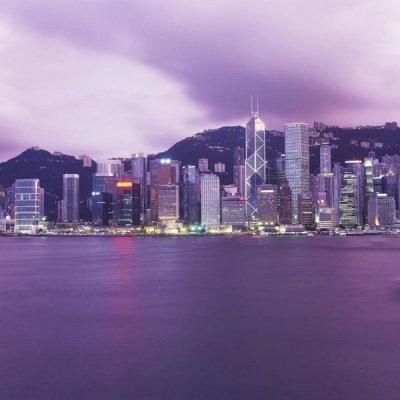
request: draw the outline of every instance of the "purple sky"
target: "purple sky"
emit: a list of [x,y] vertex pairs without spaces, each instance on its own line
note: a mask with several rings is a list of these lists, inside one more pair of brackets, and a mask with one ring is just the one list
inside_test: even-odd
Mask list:
[[0,0],[0,162],[33,145],[72,154],[87,154],[96,158],[120,155],[125,157],[136,151],[153,152],[164,150],[178,140],[202,130],[228,124],[245,124],[249,114],[249,97],[252,92],[260,94],[260,113],[268,128],[281,129],[284,122],[300,120],[311,123],[315,120],[342,125],[376,124],[391,120],[400,120],[400,2],[396,0],[326,0],[249,0],[245,1],[135,0]]

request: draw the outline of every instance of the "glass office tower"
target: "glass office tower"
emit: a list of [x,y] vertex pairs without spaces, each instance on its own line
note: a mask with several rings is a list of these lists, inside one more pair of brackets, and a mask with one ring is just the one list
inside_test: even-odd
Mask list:
[[265,125],[259,117],[258,111],[252,113],[251,117],[246,126],[245,171],[245,186],[246,208],[246,213],[249,218],[255,218],[257,211],[257,186],[265,183],[266,179],[265,141]]
[[290,187],[292,195],[292,223],[299,224],[298,196],[304,193],[309,193],[310,189],[309,170],[309,127],[307,124],[299,122],[300,123],[293,123],[285,124],[285,167],[286,177]]
[[21,233],[34,234],[38,232],[39,228],[40,215],[42,206],[41,205],[41,191],[39,179],[16,179],[15,184],[15,232]]

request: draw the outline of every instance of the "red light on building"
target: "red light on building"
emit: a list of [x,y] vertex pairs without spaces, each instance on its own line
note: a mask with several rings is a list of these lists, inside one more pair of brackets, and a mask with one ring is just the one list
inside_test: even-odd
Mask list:
[[117,182],[116,185],[118,188],[127,187],[132,187],[132,182]]

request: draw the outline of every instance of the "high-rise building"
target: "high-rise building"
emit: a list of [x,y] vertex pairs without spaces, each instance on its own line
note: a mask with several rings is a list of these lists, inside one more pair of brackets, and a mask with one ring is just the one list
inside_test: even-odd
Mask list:
[[292,222],[296,224],[299,223],[298,196],[304,193],[309,193],[310,189],[309,176],[309,127],[307,124],[299,122],[300,123],[293,123],[285,124],[285,169],[286,175],[292,194]]
[[342,168],[341,175],[339,201],[339,224],[347,228],[355,227],[362,224],[361,217],[361,183],[360,176],[355,173],[352,167]]
[[242,226],[246,225],[245,198],[242,196],[230,196],[222,198],[221,217],[222,223],[223,225]]
[[143,153],[134,153],[132,156],[132,182],[136,184],[140,185],[140,219],[143,224],[146,218],[147,204],[147,159]]
[[281,182],[278,187],[279,201],[279,223],[286,225],[290,225],[292,222],[292,193],[289,185],[285,177]]
[[179,186],[175,184],[167,184],[165,185],[158,185],[157,189],[158,193],[158,219],[162,222],[173,221],[177,221],[179,218]]
[[205,226],[220,226],[220,182],[219,177],[213,174],[206,174],[201,176],[200,181],[201,203],[201,224]]
[[124,171],[124,166],[121,160],[115,159],[110,159],[106,160],[99,160],[97,161],[96,172],[99,176],[113,176],[117,178],[117,179],[121,179],[121,177]]
[[225,164],[220,162],[219,162],[215,164],[214,165],[214,172],[217,173],[225,173]]
[[327,144],[322,144],[320,147],[320,173],[322,174],[331,173],[331,167],[332,169],[331,162],[331,147]]
[[40,213],[41,206],[40,185],[39,179],[17,179],[15,182],[15,232],[20,233],[34,234],[38,232],[39,229]]
[[278,185],[268,184],[258,185],[257,192],[257,220],[262,223],[268,225],[278,225],[279,221],[278,206],[279,200],[278,189]]
[[335,212],[333,208],[329,207],[318,207],[317,210],[316,215],[316,219],[317,229],[319,230],[326,231],[330,231],[334,230],[336,225],[335,222]]
[[129,226],[134,225],[136,226],[140,224],[140,185],[129,181],[115,181],[109,184],[114,186],[113,193],[113,223],[118,226]]
[[265,126],[263,122],[259,117],[258,106],[256,111],[251,110],[251,117],[246,126],[246,133],[245,138],[246,142],[245,155],[245,180],[246,213],[249,218],[255,218],[257,211],[257,186],[266,183],[266,170],[265,147]]
[[244,165],[245,163],[245,153],[244,148],[243,148],[239,146],[234,148],[234,166]]
[[395,173],[390,173],[383,177],[383,192],[387,194],[389,196],[393,197],[395,201],[396,210],[400,209],[399,208],[399,199],[398,195],[399,191],[398,181],[398,177]]
[[184,221],[192,225],[200,223],[200,192],[198,186],[198,175],[196,167],[193,165],[187,165],[183,167],[183,185],[182,190],[183,200],[182,198],[183,217]]
[[234,185],[236,186],[238,195],[243,196],[245,195],[245,166],[243,165],[235,165],[234,168]]
[[312,229],[314,226],[313,202],[311,193],[301,193],[298,197],[298,212],[299,218],[298,223],[303,225],[307,229]]
[[150,161],[150,220],[153,222],[159,222],[159,217],[158,213],[159,209],[158,200],[158,185],[179,185],[179,177],[180,165],[178,161],[175,161],[168,158],[163,159],[156,159]]
[[209,171],[208,164],[208,159],[204,158],[202,158],[198,160],[198,167],[199,171],[204,172]]
[[63,174],[63,190],[62,213],[62,221],[66,223],[79,222],[79,174]]
[[368,208],[368,224],[373,227],[388,227],[394,224],[396,215],[395,204],[395,200],[393,196],[389,196],[385,193],[374,193],[369,197]]
[[87,168],[91,168],[93,163],[93,161],[89,156],[85,155],[81,155],[80,154],[79,159],[82,160],[83,167]]

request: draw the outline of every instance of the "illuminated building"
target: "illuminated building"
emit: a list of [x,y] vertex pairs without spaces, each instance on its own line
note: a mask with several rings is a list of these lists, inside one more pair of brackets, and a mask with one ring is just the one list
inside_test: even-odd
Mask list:
[[289,184],[285,178],[284,178],[278,187],[279,201],[279,220],[280,224],[289,225],[292,223],[292,195]]
[[389,196],[393,197],[395,201],[396,209],[397,211],[399,208],[399,187],[398,182],[399,180],[397,175],[393,173],[390,173],[383,177],[383,192],[385,193]]
[[298,195],[298,210],[299,224],[305,225],[304,227],[311,230],[314,226],[313,202],[311,193],[303,193]]
[[245,155],[244,148],[243,148],[239,146],[234,148],[234,166],[244,165],[245,163]]
[[115,181],[114,197],[113,201],[114,205],[113,220],[114,224],[118,226],[123,226],[140,225],[140,185],[129,181]]
[[220,162],[219,162],[215,164],[214,165],[214,172],[217,173],[225,173],[225,164]]
[[235,165],[234,168],[234,184],[237,189],[237,193],[241,196],[245,196],[245,166],[243,165]]
[[266,180],[265,138],[265,126],[263,122],[259,117],[258,105],[256,111],[251,110],[251,117],[246,126],[246,133],[245,138],[246,142],[245,153],[245,186],[246,208],[246,213],[249,218],[252,219],[256,218],[257,208],[257,189],[258,185],[264,184]]
[[297,123],[293,123],[285,124],[285,172],[292,194],[292,222],[295,224],[299,223],[299,219],[298,198],[300,194],[309,193],[310,189],[309,176],[309,125],[299,122]]
[[317,210],[316,215],[316,219],[317,229],[323,231],[333,231],[335,228],[335,212],[333,208],[329,207],[318,207]]
[[142,223],[144,223],[146,218],[147,204],[147,159],[143,153],[134,153],[132,156],[132,182],[136,184],[140,185],[140,218]]
[[183,167],[183,186],[182,190],[183,196],[182,203],[183,213],[183,217],[184,221],[192,225],[198,224],[200,221],[200,192],[198,186],[198,174],[195,165],[188,165]]
[[220,225],[220,182],[219,177],[213,174],[206,174],[201,176],[200,181],[201,205],[201,224],[208,227]]
[[243,226],[246,224],[245,199],[243,196],[228,196],[222,198],[221,215],[222,224],[228,226],[228,225],[237,226]]
[[395,200],[393,196],[389,196],[385,193],[374,193],[369,197],[368,208],[368,224],[372,227],[389,227],[395,223],[396,212],[395,205]]
[[179,219],[179,186],[172,184],[168,184],[164,185],[157,185],[158,195],[158,218],[161,222],[170,221],[175,221]]
[[199,171],[204,172],[208,171],[209,170],[208,165],[208,159],[204,158],[202,158],[198,160],[198,167]]
[[278,186],[271,184],[265,184],[257,186],[257,219],[258,221],[268,225],[279,225],[278,210],[278,203],[279,199],[278,194]]
[[158,200],[158,185],[179,185],[179,177],[180,165],[178,161],[175,161],[168,158],[164,158],[162,159],[156,159],[150,161],[150,218],[151,222],[159,222],[159,217],[158,213],[159,209]]
[[323,174],[327,173],[331,173],[331,147],[327,144],[322,144],[320,147],[320,173]]
[[33,234],[38,233],[39,227],[41,205],[40,184],[38,179],[16,179],[15,184],[15,232]]
[[63,189],[62,214],[62,221],[66,223],[76,222],[79,221],[79,174],[63,174]]
[[347,228],[355,227],[361,225],[361,182],[360,177],[351,166],[341,170],[340,192],[339,199],[339,224]]
[[100,176],[112,176],[118,178],[116,179],[120,179],[124,171],[124,167],[122,162],[119,160],[111,159],[107,159],[109,160],[100,160],[96,161],[96,173]]

